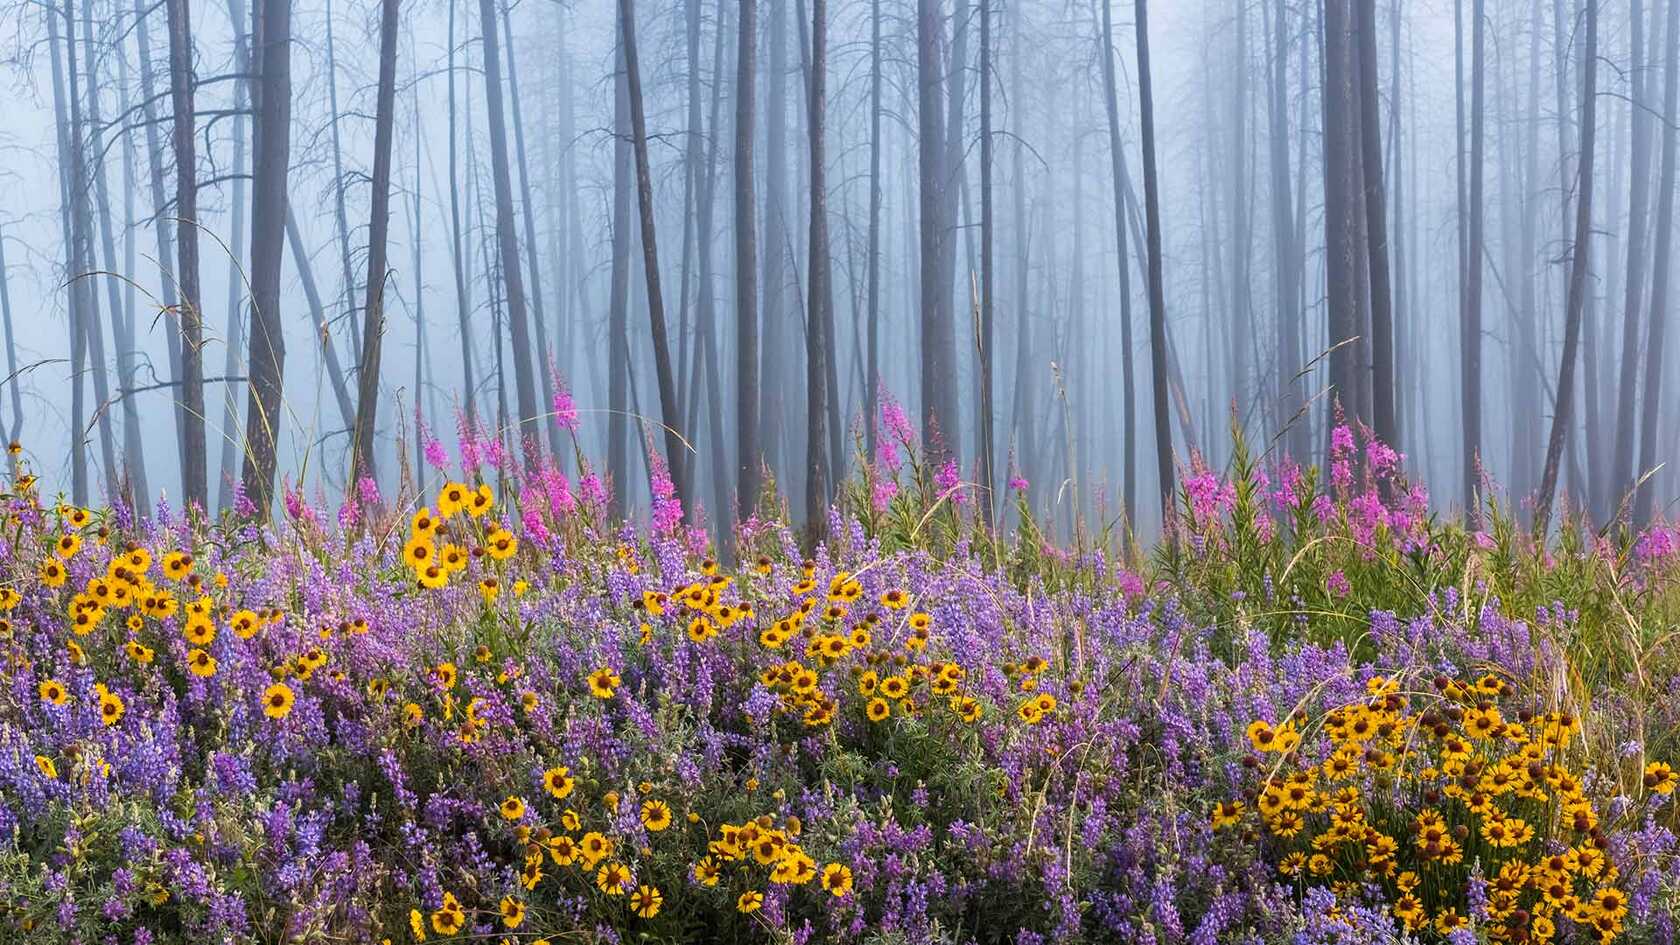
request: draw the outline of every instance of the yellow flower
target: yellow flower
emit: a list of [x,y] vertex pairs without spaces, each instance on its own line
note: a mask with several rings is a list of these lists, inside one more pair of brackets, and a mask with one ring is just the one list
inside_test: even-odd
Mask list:
[[672,821],[672,813],[668,804],[661,800],[648,800],[642,804],[640,814],[641,822],[645,828],[651,832],[661,832],[668,828]]
[[879,722],[887,719],[890,715],[890,704],[884,699],[877,697],[869,700],[866,709],[866,715],[870,721]]
[[693,868],[693,876],[696,882],[707,887],[713,887],[717,885],[721,871],[716,861],[710,856],[706,856]]
[[55,779],[58,777],[56,766],[52,759],[43,755],[34,755],[34,762],[37,767],[46,778]]
[[49,587],[56,588],[61,586],[65,583],[67,576],[66,570],[58,560],[49,559],[44,561],[39,570],[39,575],[42,583]]
[[61,558],[67,560],[75,556],[80,549],[82,544],[80,536],[72,534],[67,534],[60,537],[55,544],[55,552]]
[[500,585],[496,578],[487,576],[478,583],[478,590],[485,603],[489,604],[494,602],[500,591]]
[[434,930],[441,935],[453,935],[461,931],[465,924],[464,911],[453,893],[444,893],[442,906],[431,914],[431,923]]
[[409,922],[411,934],[415,942],[420,943],[425,942],[427,937],[425,929],[424,918],[418,909],[410,909]]
[[495,560],[501,561],[512,557],[517,551],[517,539],[509,532],[496,526],[485,538],[485,550],[488,555]]
[[499,810],[502,817],[509,822],[521,820],[525,814],[526,806],[522,798],[509,795],[500,805]]
[[441,488],[437,498],[438,513],[441,518],[448,519],[465,508],[470,494],[468,488],[463,484],[455,482],[448,482]]
[[1643,782],[1647,789],[1659,794],[1667,795],[1673,793],[1680,782],[1680,778],[1669,764],[1662,762],[1651,762],[1645,767]]
[[830,863],[823,868],[821,876],[821,886],[836,898],[844,897],[851,892],[853,883],[852,871],[845,864],[837,863]]
[[42,681],[37,688],[41,700],[54,705],[63,705],[68,699],[68,693],[64,685],[55,679],[48,678]]
[[631,897],[630,904],[633,911],[642,918],[652,918],[657,915],[663,902],[663,894],[655,887],[641,884]]
[[543,777],[543,787],[555,800],[563,800],[573,792],[576,783],[565,766],[557,766],[545,770]]
[[270,685],[263,693],[263,709],[266,716],[273,719],[283,719],[290,713],[295,701],[295,696],[290,687],[283,683],[277,683]]
[[494,494],[489,484],[481,484],[468,501],[468,512],[474,518],[480,517],[491,510],[494,505]]
[[623,895],[624,887],[631,882],[631,876],[629,868],[621,863],[613,862],[602,865],[597,871],[595,881],[597,886],[600,891],[609,895]]
[[229,623],[231,629],[237,638],[244,640],[249,640],[257,633],[262,624],[261,618],[251,610],[240,610],[233,615]]
[[1217,830],[1238,823],[1244,810],[1245,805],[1240,801],[1221,801],[1215,806],[1211,818],[1212,827]]
[[120,696],[107,690],[102,689],[100,693],[100,709],[102,722],[107,726],[113,726],[121,719],[125,711],[125,705]]
[[739,912],[744,914],[755,912],[762,907],[764,899],[763,893],[755,890],[750,890],[738,896],[736,907]]
[[499,909],[503,924],[510,929],[516,929],[523,923],[526,912],[526,904],[511,897],[503,897],[500,902]]
[[620,676],[609,667],[603,667],[590,675],[588,679],[591,692],[595,697],[604,700],[612,698],[615,690],[621,683]]
[[194,648],[187,654],[187,663],[189,671],[194,675],[203,678],[208,678],[215,674],[217,667],[217,661],[205,650],[198,648]]
[[428,533],[418,533],[405,544],[403,550],[403,560],[412,570],[419,571],[434,563],[436,556],[436,549]]

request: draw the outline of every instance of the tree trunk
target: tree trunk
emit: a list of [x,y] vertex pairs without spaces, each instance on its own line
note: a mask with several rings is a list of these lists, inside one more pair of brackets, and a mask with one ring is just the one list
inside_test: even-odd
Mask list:
[[[1642,0],[1629,0],[1629,75],[1631,86],[1631,170],[1628,205],[1626,279],[1624,287],[1624,313],[1617,402],[1615,450],[1611,482],[1619,498],[1633,487],[1636,427],[1635,408],[1641,328],[1640,310],[1645,288],[1645,240],[1650,174],[1651,133],[1649,80],[1646,74]],[[1659,256],[1653,264],[1659,268],[1667,262]]]
[[756,46],[756,0],[740,0],[736,79],[734,171],[735,202],[734,213],[736,289],[737,387],[737,440],[738,484],[735,498],[739,515],[750,516],[758,505],[761,461],[759,434],[759,336],[757,323],[756,250],[753,156],[755,58]]
[[192,37],[188,0],[166,0],[169,40],[174,153],[177,171],[175,213],[179,225],[176,242],[177,255],[176,282],[180,297],[177,313],[180,325],[181,370],[178,409],[181,450],[183,500],[189,505],[196,503],[202,510],[208,507],[206,442],[205,438],[198,239],[197,198]]
[[[5,259],[4,233],[0,230],[0,316],[3,320],[7,362],[7,375],[11,392],[12,421],[6,433],[9,443],[22,443],[23,413],[21,390],[21,380],[18,375],[17,355],[12,308],[9,292],[7,265]],[[16,460],[12,459],[12,468],[16,471]]]
[[1323,147],[1326,296],[1330,382],[1336,401],[1350,419],[1360,419],[1359,337],[1364,306],[1358,279],[1359,257],[1364,254],[1359,242],[1359,153],[1362,145],[1355,132],[1358,119],[1353,34],[1355,25],[1350,18],[1350,3],[1363,0],[1325,0],[1323,7],[1324,65],[1323,94],[1324,128]]
[[[526,244],[525,255],[531,288],[530,297],[537,349],[535,368],[542,388],[543,405],[551,405],[555,398],[555,376],[551,366],[554,353],[549,343],[545,303],[540,276],[538,241],[536,235],[534,202],[532,195],[519,87],[509,9],[503,6],[501,17],[506,44],[509,93],[521,198],[521,210]],[[559,425],[546,417],[542,424],[552,453],[559,454],[562,448]],[[543,436],[535,431],[527,431],[526,436],[540,442]]]
[[[1135,429],[1136,425],[1135,378],[1133,355],[1130,268],[1127,258],[1126,207],[1122,182],[1123,145],[1121,140],[1111,4],[1104,2],[1102,6],[1102,48],[1099,53],[1103,75],[1113,197],[1120,307],[1123,432],[1122,465],[1124,513],[1129,517],[1136,515]],[[983,97],[983,110],[987,100]]]
[[1170,516],[1173,503],[1175,473],[1169,413],[1167,379],[1167,334],[1162,263],[1161,220],[1149,51],[1147,0],[1135,0],[1137,62],[1145,191],[1145,213],[1147,224],[1148,280],[1150,310],[1151,358],[1153,377],[1153,403],[1156,432],[1158,477],[1163,521]]
[[380,52],[375,122],[375,137],[368,256],[367,295],[362,334],[362,356],[358,372],[358,392],[350,486],[354,489],[363,477],[377,479],[373,442],[377,420],[382,341],[384,329],[384,294],[387,277],[387,241],[389,225],[397,34],[400,0],[381,0]]
[[824,141],[826,82],[827,0],[811,0],[811,58],[809,76],[807,129],[810,161],[810,211],[806,343],[807,423],[806,490],[807,544],[811,550],[826,537],[829,491],[827,442],[828,399],[836,394],[829,389],[829,318],[827,205],[824,175]]
[[632,130],[646,288],[653,342],[656,378],[664,427],[669,472],[679,500],[687,507],[689,497],[687,443],[680,428],[683,422],[670,352],[659,269],[645,117],[635,27],[634,0],[619,0]]
[[[494,0],[480,0],[482,55],[496,216],[496,232],[502,283],[505,289],[507,319],[510,327],[521,447],[526,426],[539,422],[540,417],[531,362],[532,348],[516,231],[501,86],[501,72]],[[536,457],[531,449],[521,449],[528,468],[534,464]]]
[[[1655,469],[1659,437],[1658,422],[1662,407],[1660,393],[1664,370],[1664,337],[1666,324],[1673,316],[1667,307],[1674,219],[1677,149],[1676,123],[1680,121],[1680,5],[1670,2],[1667,15],[1664,51],[1665,98],[1654,271],[1650,309],[1651,315],[1646,351],[1645,384],[1643,394],[1638,471],[1642,476]],[[1652,522],[1658,481],[1653,477],[1638,488],[1634,499],[1633,520],[1637,527],[1644,528]]]
[[466,272],[466,250],[463,244],[462,217],[460,205],[460,180],[458,162],[457,103],[455,88],[455,30],[456,0],[448,0],[448,22],[447,63],[449,159],[449,184],[453,272],[456,292],[456,305],[463,374],[463,407],[466,416],[476,421],[476,402],[477,384],[474,367],[475,361],[472,342],[469,285]]
[[1585,5],[1585,44],[1579,157],[1578,162],[1576,216],[1562,358],[1556,391],[1556,403],[1534,520],[1535,534],[1546,535],[1564,445],[1570,424],[1575,382],[1575,364],[1583,320],[1582,316],[1589,270],[1596,100],[1597,4],[1589,0]]
[[[247,157],[246,114],[250,101],[248,83],[243,78],[235,80],[233,130],[234,149],[228,270],[227,329],[224,346],[222,397],[223,404],[218,482],[218,509],[225,511],[233,507],[240,444],[238,435],[240,385],[230,379],[239,373],[239,362],[245,346],[244,273]],[[234,34],[235,70],[248,75],[251,59],[244,4],[238,0],[229,0],[228,11]]]
[[1482,275],[1484,255],[1484,169],[1483,165],[1485,96],[1485,25],[1484,0],[1474,0],[1472,7],[1472,84],[1470,112],[1468,237],[1461,309],[1461,382],[1463,391],[1462,472],[1467,519],[1474,528],[1480,521],[1480,503],[1477,497],[1481,442],[1482,360]]
[[245,461],[241,478],[247,496],[256,504],[258,518],[265,521],[271,512],[277,459],[277,441],[282,414],[285,345],[281,313],[280,276],[287,202],[291,108],[291,0],[260,0],[258,37],[259,69],[256,118],[253,131],[255,139],[250,273],[252,298]]
[[1359,51],[1359,95],[1361,112],[1362,154],[1367,254],[1370,277],[1370,309],[1373,399],[1370,407],[1376,437],[1391,446],[1398,443],[1395,396],[1393,308],[1388,253],[1388,231],[1385,213],[1386,190],[1383,175],[1377,80],[1376,16],[1375,0],[1355,0]]
[[944,158],[946,134],[940,109],[942,76],[939,51],[943,38],[939,0],[917,0],[918,149],[920,186],[920,309],[921,343],[920,385],[922,429],[933,459],[956,455],[958,414],[955,399],[957,384],[953,326],[949,311],[950,293],[942,266],[948,240],[952,237],[945,225],[947,171]]
[[628,430],[630,353],[628,343],[629,259],[631,233],[632,165],[628,95],[623,65],[625,44],[620,41],[617,45],[614,122],[615,154],[613,176],[612,234],[608,326],[609,411],[607,456],[611,488],[611,513],[615,518],[624,512],[628,470],[627,442]]

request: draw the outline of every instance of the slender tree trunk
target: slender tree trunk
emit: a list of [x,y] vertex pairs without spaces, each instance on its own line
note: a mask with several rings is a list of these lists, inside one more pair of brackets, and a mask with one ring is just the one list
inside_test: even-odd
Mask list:
[[1309,418],[1297,415],[1308,408],[1299,394],[1302,371],[1299,332],[1300,317],[1299,304],[1301,272],[1295,234],[1290,175],[1288,93],[1288,9],[1282,0],[1268,7],[1272,11],[1271,22],[1272,49],[1269,58],[1268,137],[1275,301],[1274,319],[1277,372],[1277,421],[1288,451],[1299,459],[1305,456]]
[[634,0],[619,0],[620,22],[622,27],[631,121],[647,296],[652,333],[656,377],[664,426],[668,466],[679,499],[688,507],[687,443],[680,428],[683,421],[670,352],[658,261],[651,178],[647,148],[647,137],[635,26]]
[[[1638,361],[1641,334],[1641,308],[1645,287],[1645,238],[1650,180],[1651,133],[1649,81],[1644,46],[1644,17],[1642,0],[1629,0],[1629,76],[1631,87],[1632,147],[1627,229],[1627,254],[1622,339],[1617,403],[1614,464],[1611,481],[1619,499],[1633,487],[1636,424],[1634,404],[1639,372]],[[1653,265],[1660,267],[1667,262],[1659,257]]]
[[979,489],[983,521],[988,527],[993,524],[998,497],[997,491],[994,390],[995,332],[995,265],[994,244],[995,216],[993,192],[994,153],[991,86],[993,81],[992,0],[980,0],[980,83],[981,221],[980,334],[979,369],[981,393],[979,407]]
[[[218,482],[218,509],[225,511],[233,507],[234,485],[237,477],[240,440],[238,434],[240,385],[231,379],[239,373],[239,362],[245,348],[244,277],[247,156],[246,111],[250,104],[249,88],[245,79],[236,79],[234,92],[233,143],[234,147],[227,302],[227,330],[224,349],[222,396],[223,405]],[[228,11],[234,33],[235,69],[242,73],[250,73],[250,53],[244,4],[238,0],[229,0]]]
[[1162,256],[1161,218],[1149,49],[1147,0],[1135,0],[1138,85],[1140,107],[1147,229],[1148,277],[1154,410],[1156,433],[1158,475],[1163,521],[1170,516],[1175,488],[1174,460],[1169,415],[1167,377],[1167,335]]
[[364,315],[362,357],[358,372],[358,394],[350,484],[354,489],[362,477],[377,479],[373,441],[377,422],[384,314],[384,295],[387,278],[387,247],[389,226],[397,35],[400,0],[381,0],[380,53],[376,102],[374,155],[368,253],[367,300]]
[[[1680,5],[1670,2],[1667,15],[1664,51],[1665,98],[1654,271],[1650,308],[1651,316],[1646,351],[1645,384],[1643,395],[1638,468],[1641,476],[1656,467],[1659,437],[1658,422],[1663,407],[1660,394],[1664,370],[1664,337],[1666,324],[1673,316],[1668,303],[1676,182],[1677,140],[1676,125],[1680,120]],[[1653,511],[1659,483],[1653,477],[1637,490],[1634,501],[1633,520],[1638,527],[1647,527],[1653,520]]]
[[457,104],[455,85],[455,32],[456,0],[446,0],[448,7],[447,65],[449,158],[449,182],[453,270],[456,293],[456,304],[464,386],[462,395],[465,414],[476,422],[476,399],[477,383],[475,377],[471,311],[460,205],[460,180],[458,162]]
[[870,55],[870,184],[867,262],[868,293],[867,312],[867,344],[864,417],[864,430],[867,451],[872,458],[875,454],[880,398],[880,275],[882,188],[881,179],[882,57],[881,0],[871,0]]
[[829,487],[826,435],[828,400],[835,392],[829,389],[828,360],[833,356],[828,346],[827,320],[829,316],[827,206],[824,172],[824,149],[827,23],[826,0],[812,0],[811,57],[808,96],[808,131],[810,154],[810,215],[806,341],[807,423],[806,490],[807,544],[812,549],[826,537]]
[[[21,381],[18,376],[17,352],[14,331],[14,323],[9,289],[8,272],[5,256],[5,234],[0,230],[0,316],[3,320],[7,362],[7,375],[11,392],[12,421],[6,433],[9,443],[21,443],[24,418],[21,391]],[[15,472],[16,462],[14,458],[12,465]]]
[[1361,419],[1359,354],[1363,304],[1358,278],[1359,258],[1364,253],[1359,242],[1359,176],[1361,143],[1356,134],[1358,102],[1353,41],[1355,26],[1350,17],[1351,3],[1363,0],[1326,0],[1323,6],[1324,82],[1323,92],[1324,130],[1323,146],[1326,296],[1330,383],[1340,407],[1350,419]]
[[[1121,139],[1111,3],[1103,2],[1102,7],[1100,58],[1103,76],[1113,197],[1116,244],[1116,263],[1119,277],[1123,429],[1122,466],[1124,512],[1128,517],[1136,515],[1135,430],[1136,426],[1135,377],[1133,353],[1130,267],[1127,257],[1126,208],[1122,183],[1123,144]],[[983,97],[983,111],[987,100]]]
[[252,305],[245,463],[241,477],[246,494],[256,505],[258,517],[265,520],[271,512],[277,456],[277,441],[282,414],[285,345],[280,292],[280,275],[287,202],[291,108],[291,0],[261,0],[258,31],[259,89],[256,99],[251,255]]
[[[166,309],[175,310],[178,298],[175,271],[175,246],[173,218],[166,208],[169,200],[164,173],[164,153],[159,131],[160,121],[157,114],[154,71],[152,65],[148,13],[156,8],[147,5],[147,0],[135,0],[135,25],[141,80],[141,109],[144,120],[153,211],[151,220],[155,239],[155,264],[160,270],[160,286],[159,297]],[[175,330],[164,331],[171,378],[182,378],[180,339]],[[178,428],[175,439],[178,445],[184,441]]]
[[1597,4],[1591,0],[1585,4],[1585,45],[1583,66],[1580,143],[1578,164],[1576,217],[1562,359],[1558,375],[1556,403],[1534,520],[1535,534],[1545,536],[1557,484],[1560,461],[1570,425],[1575,382],[1575,369],[1589,269],[1596,104]]
[[1355,0],[1359,53],[1359,96],[1361,112],[1362,154],[1367,256],[1370,276],[1370,310],[1373,396],[1371,406],[1375,436],[1390,445],[1398,443],[1395,401],[1393,306],[1388,254],[1388,231],[1384,205],[1386,190],[1383,177],[1377,81],[1376,13],[1374,0]]
[[1468,207],[1468,239],[1465,263],[1465,276],[1461,306],[1461,381],[1463,389],[1463,486],[1468,520],[1474,526],[1480,522],[1480,504],[1477,498],[1481,443],[1482,359],[1482,273],[1484,262],[1484,169],[1483,165],[1485,98],[1485,23],[1484,0],[1472,2],[1472,80],[1470,116]]
[[174,153],[177,171],[175,213],[179,225],[176,242],[178,258],[176,272],[181,355],[180,398],[178,402],[184,502],[208,508],[206,443],[205,438],[198,239],[193,60],[189,0],[166,0],[169,38]]
[[[531,361],[532,347],[513,208],[511,182],[501,85],[501,72],[494,0],[480,0],[482,52],[496,216],[496,231],[502,283],[505,289],[507,320],[511,331],[512,351],[521,446],[526,427],[539,422],[540,415]],[[527,466],[533,465],[536,458],[531,449],[522,449]]]
[[613,181],[612,235],[608,327],[608,372],[609,376],[608,467],[612,485],[610,511],[615,518],[624,510],[628,470],[628,429],[630,353],[628,343],[629,261],[631,232],[632,164],[628,94],[623,65],[625,43],[617,43],[617,66],[615,80],[615,153]]
[[739,515],[750,516],[758,505],[762,462],[759,437],[759,335],[757,321],[756,250],[753,155],[755,58],[756,48],[756,0],[740,0],[737,56],[734,167],[735,208],[734,213],[736,290],[737,386],[737,440],[738,484],[735,498]]
[[[340,309],[332,318],[334,324],[343,319],[350,323],[353,359],[360,364],[362,343],[355,321],[355,281],[345,194],[345,175],[343,167],[340,125],[342,119],[337,90],[337,67],[332,0],[326,0],[324,18],[326,50],[326,74],[328,93],[329,123],[333,171],[334,216],[341,269]],[[332,331],[328,326],[323,332]]]
[[[521,208],[525,240],[525,255],[530,283],[531,311],[537,348],[534,366],[542,387],[543,403],[550,406],[555,400],[555,376],[550,366],[554,353],[549,343],[548,324],[540,275],[539,254],[535,223],[535,204],[532,195],[513,37],[508,7],[503,6],[501,13],[508,63],[507,69],[513,130],[521,196]],[[559,454],[562,449],[559,425],[549,420],[542,422],[551,452]],[[535,431],[526,431],[526,437],[540,443],[542,436]]]
[[924,432],[933,458],[957,455],[958,417],[954,398],[957,387],[954,330],[949,312],[950,288],[942,267],[947,241],[953,237],[944,224],[948,170],[945,163],[946,133],[940,109],[943,80],[939,52],[943,37],[939,0],[917,0],[918,147],[920,186],[920,296],[921,348],[920,387]]

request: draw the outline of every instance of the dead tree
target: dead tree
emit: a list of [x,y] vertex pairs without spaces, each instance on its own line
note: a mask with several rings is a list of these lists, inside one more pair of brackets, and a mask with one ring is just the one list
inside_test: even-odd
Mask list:
[[737,487],[735,499],[740,515],[750,515],[757,505],[760,488],[761,449],[759,438],[759,337],[757,320],[756,249],[753,150],[756,43],[756,0],[740,0],[735,97],[734,196],[737,410]]
[[1587,281],[1589,276],[1596,101],[1597,3],[1589,0],[1585,5],[1585,42],[1582,86],[1580,140],[1576,192],[1576,215],[1570,277],[1566,307],[1565,336],[1556,392],[1556,403],[1539,493],[1535,508],[1534,527],[1536,535],[1546,535],[1557,483],[1560,463],[1572,416],[1576,361],[1582,326]]
[[277,442],[282,414],[285,345],[281,306],[280,281],[287,203],[291,110],[291,0],[261,0],[257,32],[258,70],[255,120],[253,125],[254,159],[251,253],[252,305],[248,369],[249,393],[246,421],[246,453],[241,479],[246,495],[255,503],[259,519],[266,520],[271,511],[277,460]]
[[1153,377],[1153,402],[1156,433],[1158,475],[1163,521],[1170,516],[1175,488],[1175,471],[1169,415],[1167,369],[1167,344],[1161,238],[1161,219],[1148,33],[1147,0],[1135,0],[1138,85],[1141,119],[1141,141],[1144,167],[1146,234],[1148,258],[1148,284],[1151,326],[1151,358]]
[[[1651,315],[1646,347],[1645,385],[1643,395],[1638,468],[1645,477],[1655,468],[1659,438],[1658,422],[1662,407],[1660,394],[1664,368],[1665,325],[1673,316],[1667,306],[1673,233],[1676,180],[1677,142],[1676,124],[1680,119],[1680,6],[1671,3],[1668,9],[1664,50],[1665,98],[1654,273],[1650,309]],[[1646,527],[1652,522],[1657,482],[1648,478],[1635,495],[1633,520],[1638,527]]]
[[175,217],[178,224],[176,281],[179,297],[176,315],[180,326],[181,371],[178,407],[184,502],[208,508],[207,474],[199,271],[193,68],[189,0],[166,0],[173,116],[172,138],[176,165]]
[[377,416],[382,340],[384,328],[384,294],[387,277],[387,243],[389,226],[392,149],[399,0],[381,0],[380,51],[375,121],[375,142],[369,234],[367,295],[362,334],[362,357],[358,372],[358,394],[350,482],[353,487],[363,477],[376,477],[373,444]]

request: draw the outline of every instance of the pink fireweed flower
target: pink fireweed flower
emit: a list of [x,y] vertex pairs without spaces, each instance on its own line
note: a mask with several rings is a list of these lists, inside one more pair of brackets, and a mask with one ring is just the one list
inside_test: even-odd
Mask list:
[[1649,564],[1673,557],[1680,552],[1680,537],[1675,530],[1657,524],[1639,536],[1635,546],[1635,556],[1641,563]]
[[1350,582],[1342,570],[1338,569],[1332,572],[1326,579],[1326,590],[1338,598],[1345,598],[1352,590]]
[[1235,500],[1235,490],[1233,485],[1223,481],[1211,470],[1204,470],[1185,479],[1185,488],[1189,496],[1193,515],[1197,523],[1208,524],[1228,510]]
[[1029,482],[1025,477],[1018,474],[1013,474],[1008,481],[1008,488],[1013,491],[1024,492],[1029,488]]
[[579,490],[585,504],[592,506],[600,506],[605,504],[607,500],[607,491],[600,476],[591,471],[580,477]]
[[1373,439],[1366,445],[1366,457],[1368,468],[1373,475],[1380,477],[1392,471],[1397,471],[1399,464],[1403,460],[1403,456],[1381,441]]
[[898,492],[898,484],[895,479],[887,477],[877,477],[871,487],[871,505],[876,513],[885,513]]
[[363,476],[357,482],[358,500],[363,507],[370,508],[377,508],[383,504],[382,496],[377,482],[372,476]]
[[655,455],[650,486],[653,498],[652,521],[654,530],[657,534],[668,535],[674,534],[681,523],[683,516],[683,509],[663,459]]
[[552,404],[555,422],[564,430],[575,432],[578,424],[578,412],[572,396],[556,377],[555,382],[556,390]]
[[1349,426],[1345,424],[1338,424],[1332,431],[1331,451],[1333,456],[1339,456],[1351,452],[1355,447],[1354,436]]
[[961,490],[961,484],[960,471],[954,459],[948,459],[935,476],[935,484],[939,488],[941,497],[949,496],[953,504],[960,505],[966,501],[966,496]]

